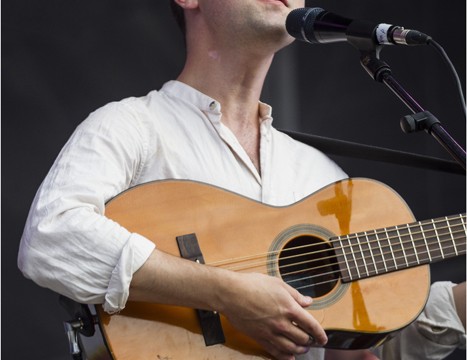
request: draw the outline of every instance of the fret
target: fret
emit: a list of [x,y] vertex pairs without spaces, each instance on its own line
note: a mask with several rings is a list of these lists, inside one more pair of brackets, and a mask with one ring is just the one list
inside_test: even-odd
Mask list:
[[366,254],[364,250],[363,251],[362,243],[360,240],[359,234],[356,234],[355,238],[356,240],[356,244],[358,247],[359,252],[361,255],[362,256],[358,259],[363,263],[363,266],[365,270],[367,276],[369,276],[368,266],[367,265],[366,258]]
[[427,240],[424,236],[421,225],[418,221],[417,223],[409,224],[411,231],[411,233],[415,243],[415,250],[418,256],[419,264],[423,264],[428,263],[431,261],[429,249],[427,242]]
[[459,252],[465,254],[466,250],[466,245],[465,238],[467,230],[466,227],[465,219],[466,217],[464,213],[460,218],[460,221],[462,225],[462,230],[464,237],[464,242],[460,242],[460,244],[457,244],[457,248]]
[[377,275],[378,273],[378,269],[376,263],[376,262],[372,248],[372,244],[374,241],[368,233],[368,232],[365,231],[364,233],[366,241],[366,242],[363,243],[365,244],[368,250],[365,252],[363,253],[367,253],[368,252],[370,254],[371,260],[370,264],[374,265],[373,266],[373,273]]
[[384,254],[384,252],[382,248],[380,239],[378,235],[378,231],[376,230],[374,230],[375,237],[377,241],[377,247],[379,250],[379,251],[381,258],[381,262],[384,266],[384,271],[387,272],[388,272],[388,270],[385,259]]
[[421,222],[418,222],[418,225],[420,229],[420,234],[424,242],[424,243],[426,250],[426,254],[428,257],[429,262],[431,262],[432,261],[430,249],[428,244],[425,232],[423,231],[422,224]]
[[348,234],[347,239],[350,246],[349,247],[353,260],[355,265],[355,269],[357,273],[357,278],[361,278],[360,270],[359,269],[359,265],[356,258],[352,242],[351,243],[351,238]]
[[466,231],[467,231],[466,225],[464,219],[465,216],[461,216],[461,221],[465,232]]
[[407,259],[405,254],[405,250],[403,246],[402,240],[400,236],[399,230],[397,226],[388,228],[388,232],[390,236],[389,240],[391,244],[391,246],[397,266],[397,269],[403,269],[408,267]]
[[386,272],[392,271],[394,267],[394,263],[391,254],[392,256],[388,242],[388,236],[384,229],[379,229],[381,230],[376,230],[376,234],[381,252],[385,269]]
[[341,246],[341,251],[342,249],[346,265],[346,268],[350,279],[352,280],[352,273],[351,273],[349,264],[347,259],[347,255],[345,249],[345,248],[340,237],[339,238]]
[[434,223],[431,221],[426,221],[421,223],[423,235],[426,240],[429,252],[430,262],[434,260],[441,259],[443,258],[442,253],[438,239],[438,235],[436,231]]
[[397,237],[401,246],[402,253],[403,259],[401,260],[405,261],[405,266],[408,267],[409,265],[407,257],[403,240],[403,238],[401,235],[401,233],[398,226],[395,226],[395,230],[397,234]]
[[440,225],[434,222],[436,221],[433,219],[432,218],[431,222],[433,226],[434,232],[436,236],[434,237],[437,239],[437,243],[438,243],[441,256],[442,260],[443,259],[445,258],[444,253],[442,246],[440,235],[438,232],[437,225]]
[[419,264],[419,261],[412,234],[411,233],[410,228],[408,224],[396,227],[398,232],[405,260],[406,267],[414,266]]
[[[464,235],[464,237],[467,231],[465,221],[465,215],[466,214],[462,215],[460,219],[462,224],[462,227]],[[461,251],[462,250],[465,254],[466,250],[466,242],[464,241],[463,243],[462,241],[460,245],[461,249],[461,250],[459,250],[459,254]],[[458,244],[458,249],[459,249],[459,245]]]
[[[344,282],[353,280],[353,278],[348,258],[347,257],[347,253],[346,251],[347,245],[344,245],[343,241],[341,236],[337,237],[339,241],[339,247],[334,249],[337,255],[339,267],[341,270],[342,275],[342,279]],[[343,259],[345,263],[345,267],[341,266],[343,263],[342,264],[342,259]]]
[[443,245],[446,244],[445,247],[448,247],[449,253],[447,253],[447,256],[456,254],[456,256],[462,253],[465,253],[465,242],[459,242],[459,239],[463,238],[465,239],[466,232],[463,224],[463,220],[462,216],[456,218],[454,217],[445,217],[444,221],[445,221],[447,230],[444,230],[445,235],[443,237]]
[[384,228],[379,234],[380,243],[383,251],[383,255],[384,259],[387,269],[387,271],[390,271],[397,270],[397,266],[389,239],[389,234],[386,228]]
[[448,217],[446,215],[445,219],[447,226],[447,230],[448,228],[450,238],[452,242],[454,251],[455,251],[455,255],[458,256],[457,246],[456,245],[455,240],[451,227],[450,221]]
[[389,250],[389,251],[388,255],[391,257],[394,264],[394,269],[398,271],[399,268],[395,251],[395,248],[397,248],[397,243],[394,242],[394,238],[395,236],[393,231],[391,229],[393,228],[384,228],[387,237],[386,239],[388,244]]
[[435,222],[439,245],[441,248],[443,259],[451,256],[458,255],[458,253],[455,242],[455,236],[452,230],[449,218],[445,217],[445,218],[436,219]]
[[450,217],[451,229],[451,230],[454,235],[455,241],[455,247],[457,251],[457,254],[461,254],[465,253],[466,249],[466,245],[465,241],[459,241],[459,239],[463,237],[464,240],[465,238],[467,229],[466,228],[465,218],[465,214],[461,214],[460,216],[456,217]]
[[431,263],[435,261],[466,253],[466,225],[465,214],[435,219],[431,220],[361,232],[338,237],[340,245],[336,252],[341,270],[343,281],[351,281],[393,271],[405,269],[414,266]]

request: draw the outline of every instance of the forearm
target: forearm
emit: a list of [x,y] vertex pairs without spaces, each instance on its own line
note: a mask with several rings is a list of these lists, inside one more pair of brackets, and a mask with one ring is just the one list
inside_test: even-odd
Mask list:
[[232,284],[233,273],[217,268],[199,264],[195,262],[176,257],[155,249],[147,261],[134,275],[130,287],[130,295],[129,300],[150,302],[183,306],[208,310],[221,310],[222,303],[219,294],[223,294],[226,298],[230,287],[225,284]]
[[[307,299],[278,279],[265,275],[253,273],[240,273],[200,264],[192,261],[179,258],[161,251],[156,248],[146,262],[134,275],[130,287],[130,300],[150,302],[182,306],[207,310],[215,310],[230,315],[232,308],[239,308],[245,305],[250,301],[255,300],[262,306],[266,303],[270,305],[277,301],[276,289],[293,291],[293,295],[298,297],[300,302],[308,301]],[[285,306],[291,305],[275,304]]]
[[452,288],[453,292],[454,300],[457,312],[458,315],[464,327],[465,330],[466,326],[466,282],[457,285]]

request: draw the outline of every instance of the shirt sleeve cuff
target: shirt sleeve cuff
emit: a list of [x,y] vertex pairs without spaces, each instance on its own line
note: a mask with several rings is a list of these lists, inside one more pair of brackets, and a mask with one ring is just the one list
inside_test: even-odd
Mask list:
[[105,297],[105,301],[103,307],[106,312],[110,314],[116,313],[124,309],[129,295],[129,288],[133,275],[146,261],[155,248],[155,244],[146,238],[133,232],[122,250],[119,260],[112,273],[107,291]]

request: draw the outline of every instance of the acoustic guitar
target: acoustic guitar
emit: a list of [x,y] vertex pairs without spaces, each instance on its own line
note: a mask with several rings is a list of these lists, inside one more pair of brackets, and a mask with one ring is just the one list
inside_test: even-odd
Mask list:
[[[283,207],[269,206],[207,184],[181,180],[157,181],[135,187],[115,197],[106,205],[106,215],[131,231],[141,234],[154,241],[161,250],[179,256],[191,248],[204,264],[242,272],[259,272],[279,277],[301,292],[315,299],[307,310],[323,325],[329,340],[327,347],[345,349],[367,348],[379,345],[415,320],[425,306],[430,286],[429,263],[464,254],[466,250],[466,216],[462,214],[415,223],[411,210],[396,192],[384,184],[368,179],[348,179],[333,184],[292,205]],[[271,358],[255,342],[233,328],[222,314],[201,312],[188,308],[145,303],[129,302],[123,312],[110,316],[98,308],[99,323],[112,357],[117,360],[180,359],[265,359]],[[206,313],[209,320],[207,326],[202,319]],[[189,239],[189,245],[181,243],[180,239]]]

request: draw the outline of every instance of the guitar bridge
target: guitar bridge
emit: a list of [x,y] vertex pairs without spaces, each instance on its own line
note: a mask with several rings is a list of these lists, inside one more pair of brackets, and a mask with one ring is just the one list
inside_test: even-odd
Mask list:
[[[225,343],[225,339],[219,314],[215,311],[211,311],[196,309],[206,346],[209,346],[217,344]],[[176,237],[177,242],[182,259],[183,258],[203,264],[205,263],[197,238],[195,234],[189,234]]]

